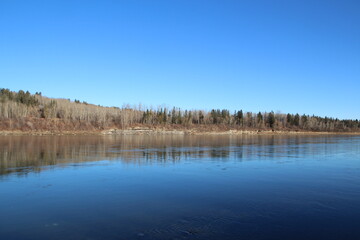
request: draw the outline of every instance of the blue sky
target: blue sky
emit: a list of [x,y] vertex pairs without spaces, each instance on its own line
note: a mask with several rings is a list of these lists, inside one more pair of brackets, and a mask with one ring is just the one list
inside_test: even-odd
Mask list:
[[360,1],[303,0],[265,1],[252,0],[246,1],[209,0],[119,1],[30,1],[0,0],[0,86],[14,90],[41,91],[45,96],[75,99],[108,106],[121,106],[125,103],[136,104],[141,103],[147,106],[167,105],[190,109],[226,108],[231,110],[240,109],[247,111],[275,111],[312,114],[342,118],[360,118]]

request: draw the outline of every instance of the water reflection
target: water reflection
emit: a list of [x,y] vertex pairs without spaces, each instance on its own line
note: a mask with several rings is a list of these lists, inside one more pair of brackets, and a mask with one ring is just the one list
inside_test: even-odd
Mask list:
[[0,137],[0,239],[39,239],[69,240],[86,239],[100,240],[139,239],[145,240],[160,239],[302,239],[360,239],[360,232],[358,226],[360,211],[360,167],[360,138],[356,136],[325,136],[48,136],[26,137],[22,136]]
[[[229,159],[236,159],[237,161],[257,159],[299,158],[306,156],[325,156],[334,152],[339,153],[348,153],[347,147],[351,146],[353,151],[354,145],[336,144],[340,141],[344,141],[344,137],[333,135],[326,136],[4,136],[0,137],[0,176],[14,173],[20,176],[32,172],[39,172],[45,169],[70,163],[80,163],[103,160],[118,160],[127,164],[174,163],[191,159],[198,161],[205,160],[227,161]],[[349,136],[346,141],[356,141],[359,137]]]

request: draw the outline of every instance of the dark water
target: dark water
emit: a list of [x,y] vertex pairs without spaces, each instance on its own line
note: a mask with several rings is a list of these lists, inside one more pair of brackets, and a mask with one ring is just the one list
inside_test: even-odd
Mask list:
[[218,136],[196,137],[171,136],[163,137],[136,136],[114,137],[63,136],[59,137],[0,137],[0,240],[85,239],[90,240],[105,239],[304,239],[360,239],[360,136],[263,136],[241,137]]

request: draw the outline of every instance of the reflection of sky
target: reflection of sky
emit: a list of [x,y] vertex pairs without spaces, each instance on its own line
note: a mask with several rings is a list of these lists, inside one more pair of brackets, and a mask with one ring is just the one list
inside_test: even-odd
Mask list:
[[[1,163],[3,176],[0,180],[0,237],[4,239],[84,239],[137,239],[139,232],[146,239],[181,239],[190,231],[196,232],[195,239],[236,239],[240,235],[252,239],[268,239],[263,236],[275,236],[271,239],[294,239],[294,231],[300,239],[309,239],[307,234],[311,232],[312,239],[331,239],[339,233],[345,233],[353,240],[360,235],[357,224],[360,214],[360,169],[359,138],[346,136],[296,137],[256,137],[227,137],[211,138],[201,137],[165,138],[114,138],[91,137],[1,138]],[[21,169],[28,169],[28,174],[17,175]],[[28,151],[30,156],[22,160]],[[9,169],[3,166],[18,166]]]

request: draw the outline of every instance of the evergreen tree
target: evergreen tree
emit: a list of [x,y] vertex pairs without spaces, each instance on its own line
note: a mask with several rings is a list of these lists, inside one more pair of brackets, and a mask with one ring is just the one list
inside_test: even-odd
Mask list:
[[235,116],[235,122],[237,125],[241,125],[242,127],[243,123],[243,112],[241,109],[239,112],[238,110]]
[[273,111],[271,111],[268,116],[267,122],[268,122],[269,127],[273,128],[273,127],[275,123],[275,115]]
[[293,125],[293,117],[289,112],[287,115],[287,124],[289,125]]
[[261,124],[263,120],[263,116],[260,111],[257,115],[257,121],[258,125],[260,122]]
[[300,118],[299,114],[296,114],[294,118],[294,124],[295,126],[299,126],[300,124]]

